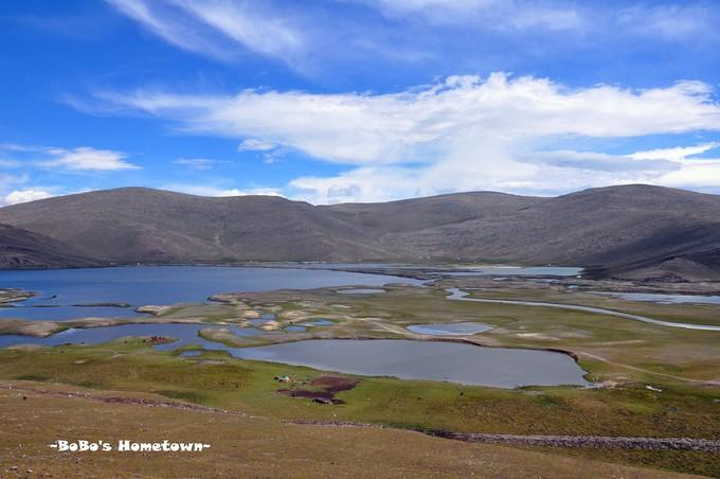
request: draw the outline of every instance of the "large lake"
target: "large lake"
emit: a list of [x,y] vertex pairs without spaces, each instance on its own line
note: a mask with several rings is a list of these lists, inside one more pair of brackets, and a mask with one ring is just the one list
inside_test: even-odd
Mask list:
[[[182,266],[162,266],[158,267],[131,267],[29,271],[0,271],[0,288],[16,288],[37,292],[37,297],[17,303],[11,308],[0,308],[0,317],[8,317],[43,320],[63,320],[87,317],[120,317],[137,316],[133,309],[139,306],[153,304],[168,305],[186,302],[194,303],[203,302],[213,294],[232,292],[253,292],[283,289],[304,289],[350,285],[377,286],[394,282],[413,284],[423,284],[418,280],[382,275],[315,269]],[[128,303],[129,308],[92,306],[80,307],[74,306],[97,303]]]

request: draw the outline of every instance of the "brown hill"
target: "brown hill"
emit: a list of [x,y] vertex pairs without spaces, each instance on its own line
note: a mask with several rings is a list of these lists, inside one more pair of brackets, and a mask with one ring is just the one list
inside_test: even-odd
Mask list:
[[0,269],[27,269],[81,267],[101,266],[99,262],[85,258],[75,252],[73,248],[49,237],[17,228],[7,225],[0,224]]
[[699,269],[718,268],[716,251],[720,246],[720,196],[644,185],[630,185],[589,190],[544,200],[518,209],[511,214],[477,219],[423,230],[386,235],[382,241],[389,246],[402,245],[421,256],[474,259],[490,258],[531,263],[551,263],[601,267],[611,272],[649,271],[673,260],[685,263],[685,275],[690,274],[690,262],[696,263]]
[[361,227],[307,203],[291,201],[280,197],[259,196],[212,198],[141,188],[124,188],[47,199],[0,209],[0,217],[10,224],[48,235],[75,246],[90,256],[115,261],[183,262],[233,260],[337,260],[386,257],[390,254],[372,241],[372,236]]
[[445,225],[459,223],[473,219],[488,218],[511,214],[520,209],[546,200],[546,198],[521,196],[491,192],[470,192],[379,203],[350,203],[319,207],[341,214],[351,221],[383,234],[391,232],[414,231]]
[[335,261],[384,260],[426,261],[430,259],[497,260],[537,264],[550,263],[593,267],[596,272],[637,278],[654,277],[701,279],[720,279],[720,196],[642,185],[631,185],[587,190],[554,198],[527,197],[488,192],[456,194],[383,203],[317,206],[276,197],[209,198],[142,188],[127,188],[60,197],[0,208],[0,221],[69,243],[84,255],[110,261],[185,262],[244,260],[312,260]]

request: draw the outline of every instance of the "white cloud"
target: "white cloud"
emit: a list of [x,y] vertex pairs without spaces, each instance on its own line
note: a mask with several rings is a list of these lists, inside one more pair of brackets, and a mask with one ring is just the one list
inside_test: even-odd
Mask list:
[[314,94],[295,91],[282,92],[246,90],[234,96],[188,95],[141,91],[130,94],[105,94],[101,97],[111,109],[122,107],[177,121],[186,132],[232,137],[262,137],[266,141],[296,149],[315,157],[340,163],[355,164],[430,161],[461,146],[476,147],[488,139],[513,143],[513,138],[538,138],[556,135],[578,135],[594,137],[629,137],[652,134],[685,132],[703,129],[720,130],[720,106],[712,101],[712,88],[700,82],[681,82],[669,87],[635,91],[605,85],[572,90],[544,79],[521,77],[513,79],[502,73],[495,73],[484,79],[473,76],[449,77],[444,83],[394,94]]
[[237,150],[241,152],[246,151],[253,151],[262,153],[263,163],[270,165],[277,163],[282,160],[285,154],[282,148],[278,144],[264,140],[255,138],[249,138],[240,143]]
[[253,195],[276,196],[282,196],[281,189],[268,187],[254,187],[242,189],[234,188],[225,188],[213,185],[182,184],[176,183],[164,185],[162,189],[200,196],[213,197],[222,197],[245,196]]
[[699,131],[720,131],[720,105],[714,101],[712,87],[700,82],[682,82],[663,88],[632,90],[605,85],[571,89],[545,79],[526,76],[515,78],[496,72],[485,79],[474,76],[454,76],[436,84],[392,94],[349,93],[341,94],[244,90],[236,95],[193,95],[140,91],[128,94],[106,93],[98,97],[111,110],[141,111],[177,123],[184,133],[244,139],[242,144],[260,150],[274,144],[285,150],[294,150],[323,161],[348,165],[354,168],[332,178],[297,178],[289,185],[303,198],[321,202],[353,200],[374,200],[475,189],[500,189],[505,191],[538,192],[563,190],[628,181],[652,180],[682,167],[671,153],[614,157],[597,153],[539,152],[537,146],[545,143],[570,144],[577,138],[628,138]]
[[712,160],[694,160],[691,162],[684,162],[681,169],[667,174],[656,180],[655,184],[671,187],[699,189],[713,191],[720,194],[720,159],[714,159]]
[[128,154],[119,151],[99,149],[85,146],[68,149],[59,147],[46,147],[12,144],[0,144],[0,152],[9,151],[13,156],[9,158],[0,157],[0,167],[13,168],[33,168],[38,167],[59,170],[113,171],[139,169],[140,167],[127,161]]
[[90,147],[79,147],[68,150],[63,148],[48,148],[44,150],[54,158],[43,163],[45,167],[66,168],[72,170],[115,171],[122,170],[139,169],[140,167],[124,160],[128,155],[119,151],[97,149]]
[[0,201],[0,205],[12,205],[48,198],[54,196],[51,192],[45,190],[35,189],[26,189],[24,190],[15,190],[3,196]]
[[36,151],[37,147],[23,145],[12,143],[0,143],[0,150],[4,150],[16,152],[21,152]]
[[709,190],[720,192],[720,158],[698,158],[699,155],[720,147],[720,143],[706,143],[694,146],[658,149],[634,153],[628,156],[636,160],[659,159],[669,161],[677,167],[673,170],[655,179],[655,183],[663,186]]
[[667,40],[695,40],[717,36],[715,26],[720,19],[720,15],[717,8],[712,8],[705,4],[688,2],[684,3],[649,6],[644,4],[635,5],[618,11],[615,17],[616,25],[627,33],[633,33],[655,38],[661,38]]
[[639,160],[671,160],[676,161],[683,160],[689,157],[704,153],[720,146],[720,143],[708,143],[689,147],[679,147],[663,149],[656,149],[647,151],[637,152],[629,155],[631,158]]
[[712,4],[696,2],[681,2],[656,5],[640,2],[626,6],[612,5],[608,2],[577,2],[569,0],[353,0],[357,2],[374,6],[390,17],[420,16],[426,22],[442,24],[475,25],[487,30],[514,31],[538,30],[590,34],[596,42],[600,39],[615,39],[619,36],[641,36],[656,39],[679,41],[717,38],[715,26],[720,19],[720,11]]
[[568,1],[528,0],[356,0],[362,3],[376,6],[387,15],[393,17],[409,15],[420,15],[424,20],[435,23],[449,23],[480,24],[487,28],[505,30],[509,29],[520,30],[536,28],[551,30],[577,30],[586,27],[586,21],[574,5]]
[[106,0],[120,11],[166,41],[186,50],[222,59],[229,60],[245,51],[250,51],[282,60],[291,65],[301,61],[305,48],[302,31],[292,23],[292,18],[281,16],[278,12],[268,11],[268,5],[260,2],[209,0]]
[[254,138],[243,140],[238,147],[238,151],[269,151],[278,148],[277,144],[265,140]]
[[224,163],[217,160],[201,158],[179,158],[181,159],[174,160],[173,163],[187,167],[194,170],[209,170],[213,168],[220,163]]
[[246,196],[256,195],[265,196],[281,196],[280,190],[275,188],[253,188],[249,189],[242,190],[236,189],[231,189],[223,190],[219,192],[213,196],[223,197]]

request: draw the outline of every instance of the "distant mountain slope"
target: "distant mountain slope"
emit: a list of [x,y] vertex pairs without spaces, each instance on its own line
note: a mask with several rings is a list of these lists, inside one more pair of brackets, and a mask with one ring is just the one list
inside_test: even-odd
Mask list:
[[73,255],[71,247],[51,238],[7,225],[0,224],[0,269],[26,269],[100,266],[99,262],[85,258],[79,255]]
[[644,268],[651,264],[657,265],[676,258],[695,257],[714,258],[707,254],[720,246],[720,196],[642,185],[630,185],[588,190],[542,201],[517,210],[513,214],[474,220],[417,231],[386,235],[382,240],[389,248],[402,244],[419,255],[435,257],[490,258],[536,263],[576,264],[585,266],[600,265],[609,271],[627,272],[635,264]]
[[382,233],[420,230],[433,227],[457,223],[480,218],[488,218],[511,214],[518,210],[547,200],[539,197],[528,197],[492,192],[471,192],[412,199],[382,203],[350,203],[319,207],[344,215],[348,220]]
[[209,198],[142,188],[129,188],[72,195],[0,208],[0,222],[52,237],[75,248],[76,252],[110,261],[185,262],[245,260],[314,260],[329,261],[398,260],[423,262],[429,259],[496,260],[538,264],[550,263],[593,267],[599,273],[635,278],[700,279],[720,279],[720,196],[642,185],[631,185],[587,190],[554,198],[526,197],[488,192],[456,194],[383,203],[317,206],[276,197]]
[[116,261],[172,261],[265,260],[337,260],[387,257],[390,253],[383,250],[366,230],[332,213],[303,202],[297,202],[278,197],[259,196],[212,198],[141,188],[124,188],[47,199],[0,209],[0,221],[47,235],[77,246],[91,256]]

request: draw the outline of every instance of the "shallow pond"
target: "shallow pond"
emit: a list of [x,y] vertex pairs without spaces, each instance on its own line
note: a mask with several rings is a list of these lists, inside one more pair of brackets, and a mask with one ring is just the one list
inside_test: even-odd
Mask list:
[[293,326],[288,326],[284,328],[285,331],[290,332],[306,332],[308,327],[296,325],[291,325]]
[[304,366],[322,370],[369,376],[389,376],[406,379],[445,381],[463,384],[509,388],[531,385],[589,385],[583,377],[585,373],[568,355],[553,352],[516,349],[490,348],[451,342],[399,340],[307,340],[267,346],[235,349],[230,351],[235,357]]
[[333,321],[326,319],[317,319],[313,320],[305,321],[299,324],[305,326],[314,327],[318,327],[331,326],[335,324]]
[[250,319],[246,319],[245,321],[250,324],[254,326],[260,326],[267,323],[275,320],[276,319],[274,314],[264,314],[266,315],[262,315],[260,318]]
[[343,294],[378,294],[385,293],[385,289],[375,288],[354,288],[352,289],[346,289],[337,291],[338,293]]
[[[451,342],[396,340],[308,340],[260,347],[234,348],[198,337],[198,332],[209,327],[204,324],[135,324],[88,329],[73,329],[45,338],[10,335],[0,336],[0,347],[22,344],[53,346],[74,343],[97,344],[128,336],[163,336],[177,338],[175,342],[155,345],[156,349],[165,351],[188,345],[199,345],[208,350],[223,350],[238,358],[306,366],[315,369],[370,376],[391,376],[403,379],[420,379],[507,388],[529,385],[588,385],[583,377],[584,372],[569,356],[554,352],[482,347]],[[264,334],[257,330],[231,327],[233,333],[245,336]]]
[[482,323],[474,322],[458,322],[454,323],[436,323],[411,325],[406,328],[415,333],[430,335],[439,335],[456,336],[471,335],[491,330],[493,327]]
[[[145,337],[152,336],[158,336],[171,337],[177,340],[171,343],[161,344],[155,347],[160,350],[171,350],[181,346],[193,344],[201,345],[206,349],[219,350],[227,348],[222,344],[206,340],[197,335],[200,330],[213,328],[207,324],[130,324],[104,327],[81,329],[72,328],[45,338],[41,338],[19,335],[0,335],[0,347],[4,347],[22,344],[32,344],[46,346],[54,346],[68,344],[98,344],[124,337],[135,336]],[[256,336],[264,333],[253,328],[223,327],[240,336]]]
[[720,305],[720,296],[687,295],[683,294],[638,293],[626,292],[597,292],[594,294],[600,294],[606,296],[610,296],[626,300],[646,302],[654,302],[664,304],[713,304]]
[[453,300],[486,303],[534,306],[587,312],[600,314],[674,328],[705,331],[720,331],[720,325],[713,325],[673,322],[607,309],[596,307],[570,304],[515,300],[507,300],[476,298],[469,297],[470,294],[455,287],[445,290],[451,294],[446,299]]
[[443,272],[442,275],[453,276],[557,276],[568,277],[577,276],[582,273],[583,268],[571,267],[524,267],[502,266],[494,267],[480,267],[471,271]]
[[[0,316],[38,320],[63,320],[88,317],[120,317],[139,316],[133,311],[136,306],[153,304],[168,305],[186,302],[204,302],[211,295],[225,292],[254,291],[266,291],[280,289],[305,289],[336,286],[364,285],[377,286],[392,282],[398,282],[420,285],[422,281],[383,275],[356,273],[340,271],[307,269],[179,266],[129,267],[32,271],[0,271],[0,288],[15,288],[38,292],[38,296],[16,303],[14,307],[0,308]],[[132,307],[77,307],[72,305],[125,302]],[[39,308],[35,306],[56,306]]]
[[198,351],[192,350],[194,351],[186,351],[180,354],[181,357],[198,357],[203,355],[203,351]]

